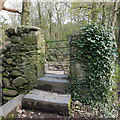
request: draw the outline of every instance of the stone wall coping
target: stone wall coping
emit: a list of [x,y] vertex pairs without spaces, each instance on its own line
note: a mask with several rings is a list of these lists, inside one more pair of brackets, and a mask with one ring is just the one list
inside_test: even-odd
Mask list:
[[24,96],[24,94],[21,94],[11,100],[7,102],[7,103],[0,107],[0,117],[4,117],[4,118],[8,117],[13,114],[17,112],[17,110],[21,107],[22,103],[22,100]]
[[42,33],[42,30],[38,27],[33,26],[21,25],[22,26],[11,27],[6,30],[5,33],[8,37],[12,37],[10,36],[15,35],[19,36],[24,33],[30,33],[32,31],[41,31]]

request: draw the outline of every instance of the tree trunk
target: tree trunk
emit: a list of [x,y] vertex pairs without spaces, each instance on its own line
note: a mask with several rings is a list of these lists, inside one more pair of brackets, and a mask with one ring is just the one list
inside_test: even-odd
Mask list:
[[57,9],[58,7],[58,3],[56,3],[55,6],[57,17],[57,21],[58,33],[58,39],[61,39],[61,31],[62,25],[61,20],[61,16],[59,12],[59,9]]
[[30,2],[25,2],[25,0],[23,0],[22,7],[22,12],[21,21],[21,25],[29,25],[30,21]]
[[102,5],[103,3],[102,7],[103,7],[102,20],[102,25],[105,26],[105,3],[103,1]]
[[50,40],[52,37],[52,15],[50,13]]
[[39,26],[42,27],[42,20],[41,11],[40,2],[37,2],[38,6],[38,10],[39,20]]
[[50,10],[48,10],[49,20],[49,26],[50,24],[49,28],[50,40],[52,37],[52,14]]
[[[116,20],[116,12],[113,11],[116,11],[118,6],[117,3],[118,2],[114,2],[113,8],[112,19],[112,25],[113,29],[115,28]],[[113,32],[113,34],[115,34],[115,29]]]
[[93,22],[97,22],[98,11],[97,13],[96,8],[97,7],[95,2],[93,2],[92,5],[92,11],[91,16],[92,14],[92,20]]
[[49,21],[48,19],[49,25],[49,29],[48,27],[49,31],[50,39],[52,38],[52,20],[53,10],[52,12],[53,8],[52,10],[53,5],[52,7],[52,2],[47,2],[45,5],[46,10],[47,8],[48,15]]

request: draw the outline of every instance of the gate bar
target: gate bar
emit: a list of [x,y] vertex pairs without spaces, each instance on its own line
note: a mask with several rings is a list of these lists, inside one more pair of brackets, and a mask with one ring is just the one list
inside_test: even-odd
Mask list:
[[56,41],[46,41],[47,43],[50,42],[57,42],[66,41],[70,41],[68,40],[60,40]]

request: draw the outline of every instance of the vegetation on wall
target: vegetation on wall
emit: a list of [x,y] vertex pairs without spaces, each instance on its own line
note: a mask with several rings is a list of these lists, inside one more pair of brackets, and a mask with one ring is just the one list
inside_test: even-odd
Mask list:
[[[113,66],[115,58],[115,43],[113,40],[113,38],[110,29],[105,29],[104,27],[93,24],[91,24],[81,28],[79,32],[79,36],[77,40],[72,41],[72,43],[74,47],[74,52],[73,50],[74,55],[72,59],[81,62],[81,61],[85,61],[83,66],[81,67],[83,68],[85,72],[85,76],[84,83],[82,81],[78,80],[76,75],[73,75],[71,81],[71,86],[70,91],[74,100],[78,100],[85,104],[89,104],[88,105],[92,103],[95,104],[98,102],[103,103],[110,103],[114,101],[115,95],[116,94],[113,90],[113,88],[116,89],[115,79],[112,78]],[[84,93],[86,94],[81,96],[81,89],[87,92]]]

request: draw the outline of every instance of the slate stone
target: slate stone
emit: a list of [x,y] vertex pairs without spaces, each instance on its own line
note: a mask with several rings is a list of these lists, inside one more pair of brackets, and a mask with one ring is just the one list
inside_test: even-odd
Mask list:
[[7,52],[5,55],[5,57],[10,58],[11,57],[10,52]]
[[13,70],[10,75],[15,76],[20,76],[22,73],[20,71],[14,70]]
[[69,75],[65,75],[53,74],[46,74],[43,76],[47,77],[52,78],[64,79],[68,79],[69,77]]
[[2,73],[5,69],[2,65]]
[[4,72],[3,75],[5,77],[9,77],[9,73],[8,72]]
[[46,77],[40,77],[42,78],[38,79],[38,84],[37,88],[40,89],[44,90],[42,89],[47,87],[45,86],[47,85],[48,86],[52,86],[52,87],[51,91],[64,93],[66,89],[67,90],[69,86],[69,80],[65,79],[61,79]]
[[2,61],[6,62],[7,58],[3,56],[2,59]]
[[11,36],[11,39],[10,39],[12,43],[16,43],[15,44],[20,42],[20,37],[18,36]]
[[6,67],[6,69],[9,73],[10,72],[13,70],[13,67]]
[[6,48],[2,49],[1,48],[2,54],[4,54],[8,51],[7,50]]
[[13,80],[13,84],[17,87],[19,87],[23,85],[28,81],[24,80],[26,79],[22,77],[17,77],[17,78]]
[[3,83],[5,86],[5,88],[10,88],[10,82],[8,78],[3,78]]
[[69,94],[62,94],[47,92],[35,89],[34,89],[26,95],[24,96],[23,100],[22,104],[23,102],[23,108],[29,108],[43,111],[56,112],[58,112],[62,114],[68,114],[70,107],[71,99],[71,95]]
[[19,93],[15,90],[9,90],[7,91],[3,90],[3,95],[11,97],[17,96],[16,95]]
[[5,61],[9,64],[10,64],[14,61],[12,60],[14,59],[10,58]]

